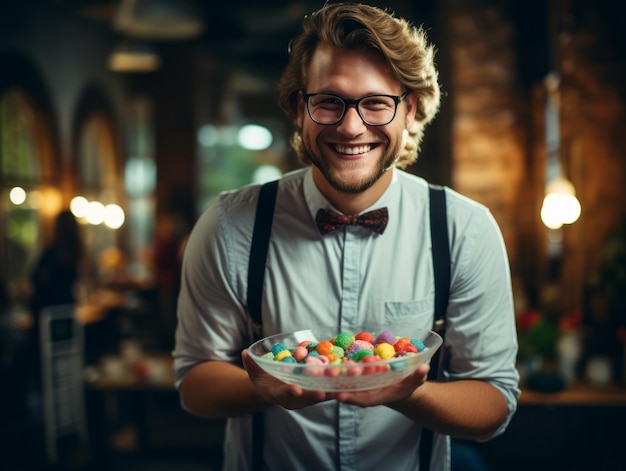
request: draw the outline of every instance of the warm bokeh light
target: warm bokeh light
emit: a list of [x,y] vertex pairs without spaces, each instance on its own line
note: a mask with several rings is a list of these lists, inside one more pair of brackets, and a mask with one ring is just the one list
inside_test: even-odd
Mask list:
[[46,217],[51,218],[60,212],[63,204],[63,198],[58,188],[52,187],[43,187],[40,192],[36,190],[28,193],[28,198],[31,202],[31,207],[39,209],[42,215]]
[[563,178],[558,178],[547,184],[547,193],[543,201],[541,212],[541,218],[546,227],[553,229],[559,229],[564,224],[572,224],[580,217],[581,211],[581,206],[575,195],[575,191],[573,185],[567,180]]
[[70,209],[73,214],[77,218],[81,219],[86,217],[89,203],[85,197],[81,196],[76,196],[71,200],[70,205]]
[[103,223],[105,218],[105,207],[101,202],[97,201],[90,201],[88,204],[86,218],[88,223],[94,225],[99,225]]
[[82,196],[77,196],[70,202],[70,209],[77,219],[84,224],[98,225],[103,224],[107,227],[113,229],[118,229],[125,223],[125,211],[118,205],[113,203],[105,205],[99,201],[90,201]]
[[117,229],[123,225],[125,219],[125,215],[123,209],[119,205],[115,204],[107,204],[104,209],[104,224],[108,227],[112,229]]
[[17,206],[21,205],[22,204],[26,201],[26,191],[21,187],[15,187],[10,190],[9,196],[11,203]]

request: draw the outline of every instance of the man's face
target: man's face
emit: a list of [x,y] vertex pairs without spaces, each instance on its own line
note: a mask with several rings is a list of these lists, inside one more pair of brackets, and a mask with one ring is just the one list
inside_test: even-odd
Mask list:
[[[415,97],[409,95],[399,103],[395,117],[389,124],[382,126],[368,125],[362,120],[354,106],[348,107],[342,120],[335,125],[320,125],[310,119],[302,95],[299,102],[297,124],[301,130],[303,146],[313,164],[313,175],[319,187],[329,186],[341,193],[354,194],[363,192],[374,185],[395,163],[397,154],[403,146],[402,133],[414,119]],[[354,99],[373,94],[400,95],[404,93],[401,86],[393,77],[383,59],[371,51],[346,51],[321,42],[314,54],[308,70],[306,93],[328,93]]]

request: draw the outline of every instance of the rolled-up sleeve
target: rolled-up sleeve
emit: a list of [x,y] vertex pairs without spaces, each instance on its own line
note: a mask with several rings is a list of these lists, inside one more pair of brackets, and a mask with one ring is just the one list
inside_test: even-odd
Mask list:
[[501,434],[506,428],[516,410],[519,396],[519,376],[516,366],[518,346],[508,258],[501,232],[491,214],[484,208],[474,206],[471,216],[465,222],[465,226],[453,228],[452,254],[453,272],[445,344],[444,348],[446,361],[445,373],[448,380],[472,379],[485,381],[499,389],[505,398],[508,409],[508,417],[493,436]]

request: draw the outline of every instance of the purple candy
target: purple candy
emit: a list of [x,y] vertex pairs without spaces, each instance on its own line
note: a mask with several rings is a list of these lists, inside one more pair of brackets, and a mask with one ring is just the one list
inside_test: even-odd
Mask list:
[[388,343],[392,345],[395,343],[396,339],[395,335],[390,331],[389,330],[385,330],[380,332],[377,336],[375,340],[375,344],[377,345],[384,342]]

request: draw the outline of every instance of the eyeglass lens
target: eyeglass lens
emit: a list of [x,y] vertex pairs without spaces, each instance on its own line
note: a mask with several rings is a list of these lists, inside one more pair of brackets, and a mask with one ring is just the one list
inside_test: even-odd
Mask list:
[[310,94],[308,98],[307,104],[310,116],[316,122],[320,124],[334,124],[338,122],[342,119],[346,109],[351,104],[355,104],[361,117],[367,124],[376,125],[381,125],[388,124],[394,118],[398,101],[397,97],[382,95],[373,95],[354,100],[347,99],[335,95],[327,94]]

